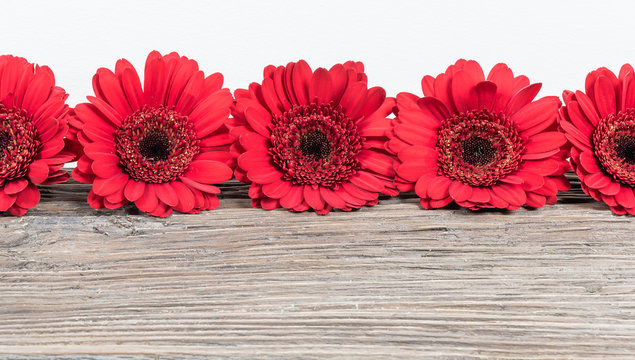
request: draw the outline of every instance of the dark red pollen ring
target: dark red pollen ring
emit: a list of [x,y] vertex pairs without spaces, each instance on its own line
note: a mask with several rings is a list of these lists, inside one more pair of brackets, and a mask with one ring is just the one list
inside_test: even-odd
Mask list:
[[616,181],[631,186],[635,186],[635,109],[627,109],[616,114],[612,114],[600,120],[592,136],[594,152],[601,164],[604,171]]
[[117,153],[123,166],[128,174],[135,180],[153,183],[161,183],[173,181],[186,171],[193,158],[199,153],[200,149],[193,126],[187,117],[165,107],[155,108],[146,107],[125,118],[115,135]]
[[344,181],[357,172],[360,167],[360,163],[356,156],[362,151],[363,139],[358,133],[354,122],[342,112],[341,107],[334,108],[331,104],[297,105],[272,121],[273,126],[271,138],[272,146],[268,149],[275,163],[283,170],[285,179],[296,184],[307,184],[331,187]]
[[30,116],[24,110],[18,109],[9,109],[0,103],[0,178],[6,181],[24,177],[26,174],[30,165],[36,157],[40,142],[37,138],[37,133]]
[[490,186],[494,184],[501,178],[517,169],[521,161],[520,156],[524,149],[524,145],[513,123],[503,113],[492,113],[486,110],[470,111],[452,116],[443,122],[439,131],[437,143],[439,174],[472,186]]

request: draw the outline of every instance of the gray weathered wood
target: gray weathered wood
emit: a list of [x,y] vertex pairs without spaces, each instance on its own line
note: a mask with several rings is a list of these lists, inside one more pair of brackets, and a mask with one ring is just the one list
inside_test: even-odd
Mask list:
[[37,360],[53,354],[65,359],[171,359],[210,356],[223,359],[282,358],[510,358],[635,358],[635,225],[632,218],[612,215],[605,205],[591,201],[577,189],[562,195],[559,204],[535,210],[473,212],[457,208],[423,211],[412,193],[381,201],[379,205],[350,213],[336,212],[326,216],[251,209],[244,185],[233,182],[223,185],[224,195],[219,209],[198,215],[174,215],[164,220],[139,214],[132,206],[116,210],[92,210],[84,201],[89,187],[74,182],[43,188],[43,201],[23,218],[0,217],[0,358]]

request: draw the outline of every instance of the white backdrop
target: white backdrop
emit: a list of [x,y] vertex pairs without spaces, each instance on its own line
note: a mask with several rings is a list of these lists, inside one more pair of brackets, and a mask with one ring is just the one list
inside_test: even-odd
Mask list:
[[2,0],[0,11],[0,53],[24,56],[32,62],[49,65],[56,75],[57,83],[70,93],[69,104],[74,105],[92,94],[91,79],[98,66],[114,69],[115,60],[122,57],[129,59],[141,73],[146,55],[153,48],[165,53],[173,50],[197,60],[206,74],[219,71],[225,75],[225,86],[234,89],[262,79],[262,68],[269,64],[277,65],[303,58],[314,68],[352,59],[364,61],[371,85],[382,85],[391,96],[403,90],[420,94],[420,79],[425,74],[438,74],[459,57],[475,59],[488,71],[496,62],[505,61],[516,73],[528,75],[533,82],[544,82],[542,95],[560,95],[563,89],[581,89],[588,71],[604,65],[618,72],[621,63],[635,60],[633,1],[601,2],[597,1],[375,1],[234,1],[140,1],[124,0],[93,2],[84,0],[54,1]]

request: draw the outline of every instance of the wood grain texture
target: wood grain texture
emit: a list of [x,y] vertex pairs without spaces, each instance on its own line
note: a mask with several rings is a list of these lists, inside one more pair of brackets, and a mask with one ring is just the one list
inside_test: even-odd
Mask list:
[[474,212],[457,208],[423,211],[412,193],[381,201],[379,205],[350,213],[334,212],[327,216],[251,209],[244,184],[224,183],[220,209],[197,215],[174,215],[164,220],[139,214],[132,206],[117,210],[93,210],[84,202],[89,186],[71,183],[43,188],[43,201],[23,218],[0,217],[0,358],[17,359],[170,359],[211,357],[221,359],[290,359],[497,358],[506,359],[635,358],[635,226],[632,217],[612,215],[605,205],[590,201],[578,188],[562,195],[559,204],[536,210]]

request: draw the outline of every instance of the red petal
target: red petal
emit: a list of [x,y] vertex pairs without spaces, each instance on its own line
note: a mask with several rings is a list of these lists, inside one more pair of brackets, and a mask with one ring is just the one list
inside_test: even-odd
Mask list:
[[308,64],[303,60],[301,60],[294,64],[292,72],[292,76],[293,92],[297,100],[300,105],[309,105],[309,86],[312,72]]
[[90,206],[95,209],[100,209],[105,207],[104,202],[104,198],[94,193],[95,192],[91,189],[87,197],[87,201]]
[[617,202],[621,205],[626,208],[635,208],[635,197],[634,190],[631,188],[626,186],[622,186],[618,194],[614,195]]
[[96,160],[91,164],[91,168],[95,175],[104,178],[109,178],[117,175],[122,173],[122,168],[120,167],[119,158],[115,155],[108,155],[104,154]]
[[355,185],[351,183],[346,182],[341,184],[344,190],[345,190],[353,196],[364,200],[372,200],[377,198],[379,194],[368,191],[362,189]]
[[178,181],[171,182],[173,188],[176,192],[178,196],[179,203],[177,209],[179,211],[184,212],[188,212],[192,210],[194,206],[195,202],[194,193],[190,190],[188,186]]
[[320,210],[324,209],[325,204],[322,198],[318,189],[314,189],[309,185],[305,185],[303,190],[304,198],[308,205],[312,207],[315,210]]
[[362,199],[355,197],[350,193],[344,189],[343,188],[339,188],[336,192],[337,196],[341,197],[340,198],[346,202],[346,206],[349,207],[360,207],[367,203],[366,202],[366,201]]
[[130,201],[135,201],[140,198],[143,194],[145,190],[145,183],[143,182],[130,179],[126,185],[124,191],[124,196]]
[[621,187],[620,183],[615,182],[611,182],[610,184],[598,190],[604,195],[610,195],[612,196],[618,194],[621,189]]
[[343,95],[340,101],[340,104],[345,113],[352,119],[355,121],[357,121],[362,111],[363,107],[365,103],[367,91],[367,87],[366,83],[362,82],[354,82],[348,86]]
[[477,187],[473,187],[472,190],[472,194],[469,200],[476,203],[487,203],[489,202],[491,198],[489,189]]
[[159,199],[165,204],[172,207],[176,206],[179,202],[179,198],[177,193],[173,187],[171,183],[163,183],[159,184],[155,184],[156,193]]
[[[5,183],[4,188],[4,192],[9,195],[16,194],[21,191],[25,189],[29,182],[25,179],[23,178],[19,178],[21,179],[16,179]],[[1,193],[3,191],[1,190],[0,190]]]
[[34,161],[29,165],[27,175],[33,184],[39,184],[43,182],[47,179],[49,173],[49,168],[47,164],[43,161]]
[[427,191],[428,196],[432,199],[437,200],[441,200],[447,198],[449,195],[449,188],[453,181],[443,176],[438,176],[430,181]]
[[127,183],[129,178],[127,174],[121,173],[113,177],[107,178],[102,178],[96,177],[93,183],[93,191],[98,195],[102,196],[106,196],[111,194],[123,188]]
[[40,107],[47,99],[51,93],[51,91],[54,86],[54,79],[53,74],[48,67],[42,66],[43,67],[38,67],[33,78],[29,84],[24,96],[22,104],[22,108],[26,109],[30,114],[34,114],[38,111]]
[[233,99],[230,92],[227,90],[221,90],[211,95],[197,105],[188,118],[194,123],[197,138],[202,138],[212,133],[222,126],[229,116],[230,112],[230,107],[232,103]]
[[579,105],[582,110],[591,123],[595,126],[599,123],[600,119],[596,110],[595,106],[591,100],[587,95],[580,91],[576,91],[575,95]]
[[608,77],[602,75],[598,77],[595,83],[594,91],[595,101],[596,105],[601,117],[605,119],[608,115],[616,113],[616,98],[615,89]]
[[579,162],[588,173],[594,173],[601,172],[601,169],[598,161],[591,152],[583,151],[582,153],[581,151],[579,158]]
[[124,118],[132,113],[132,111],[124,94],[124,92],[116,75],[109,70],[104,68],[99,68],[95,76],[95,83],[99,89],[95,89],[95,93],[98,94],[100,93],[96,90],[100,90],[104,98],[103,99],[108,103],[119,113],[122,118]]
[[91,104],[95,106],[103,116],[100,117],[109,121],[116,127],[120,127],[122,122],[122,116],[107,103],[99,98],[88,96],[87,98]]
[[585,151],[586,150],[591,151],[591,147],[590,137],[586,136],[579,130],[575,126],[568,122],[564,120],[560,122],[560,125],[566,133],[565,136],[570,142],[581,150]]
[[531,103],[540,90],[542,85],[541,83],[535,83],[527,86],[522,89],[513,96],[510,100],[504,112],[509,115],[513,115],[514,114],[525,106]]
[[143,92],[141,86],[140,80],[138,75],[134,68],[130,68],[125,70],[124,70],[121,76],[121,82],[128,101],[133,111],[139,110],[143,104]]
[[462,202],[467,200],[471,200],[472,194],[473,194],[472,187],[463,183],[459,181],[453,181],[448,190],[450,195],[457,203]]
[[183,176],[198,182],[205,184],[212,184],[221,183],[232,178],[233,171],[225,163],[209,160],[195,160],[190,163],[188,170]]
[[204,184],[198,182],[183,176],[181,176],[180,179],[183,183],[191,188],[200,190],[200,191],[213,194],[217,194],[220,193],[220,189],[217,187],[212,185]]
[[470,76],[464,71],[460,71],[453,75],[451,84],[452,96],[456,107],[459,112],[464,112],[476,109],[478,105],[478,99],[475,88],[475,84]]
[[495,98],[496,94],[497,88],[496,84],[490,81],[482,81],[475,86],[475,90],[477,99],[478,109],[491,109],[494,103]]
[[264,184],[262,188],[263,193],[270,198],[279,199],[286,195],[291,189],[292,185],[290,182],[282,179],[268,184]]
[[339,209],[345,208],[346,204],[344,200],[340,197],[332,190],[325,187],[321,187],[319,188],[320,194],[325,201],[334,208]]
[[498,196],[510,204],[520,206],[525,204],[526,200],[526,194],[520,185],[502,184],[498,184],[491,187],[493,192]]
[[511,184],[522,184],[524,183],[524,179],[522,177],[510,174],[501,178],[500,181],[503,182]]
[[497,84],[497,96],[493,105],[490,109],[497,112],[502,111],[507,104],[512,95],[514,79],[512,71],[504,63],[499,63],[493,67],[488,75],[487,80]]
[[538,189],[544,185],[544,177],[541,175],[531,171],[525,171],[521,170],[515,174],[523,179],[523,189],[529,191]]
[[533,161],[527,161],[523,162],[520,169],[521,171],[534,172],[541,175],[546,176],[550,175],[558,171],[560,167],[557,161],[552,160],[548,159],[547,160]]
[[435,78],[429,75],[427,75],[422,78],[421,85],[424,96],[433,96],[434,94],[434,82]]
[[[364,118],[372,118],[375,116],[372,116],[376,111],[378,116],[382,112],[377,112],[381,108],[385,108],[387,105],[391,110],[394,106],[394,101],[390,99],[386,99],[386,93],[384,89],[380,87],[374,87],[367,90],[366,101],[362,108],[361,112]],[[380,115],[384,117],[391,113],[390,109],[388,112]]]
[[271,183],[279,179],[283,176],[283,173],[273,166],[269,164],[263,164],[256,167],[249,168],[247,175],[251,181],[263,184]]
[[557,97],[544,97],[524,107],[515,113],[511,118],[516,125],[519,131],[524,131],[540,124],[548,123],[549,124],[553,123],[556,119],[558,114],[558,109],[560,102]]
[[526,204],[534,208],[539,208],[545,205],[547,200],[545,196],[540,195],[533,193],[528,193],[527,195],[527,199]]
[[239,139],[240,144],[246,151],[255,150],[266,153],[270,146],[269,139],[258,134],[253,132],[249,132],[241,135]]
[[278,199],[264,198],[259,200],[262,208],[266,210],[272,210],[276,209],[280,207],[279,201]]
[[36,186],[30,183],[24,190],[17,194],[17,198],[15,200],[15,205],[25,209],[29,209],[37,205],[40,200],[40,193]]
[[587,141],[592,135],[594,131],[594,127],[591,123],[583,113],[577,101],[573,101],[566,105],[566,111],[571,122],[579,132],[583,135],[580,139],[582,141]]
[[380,192],[383,190],[384,186],[376,177],[365,171],[358,171],[357,173],[349,178],[349,181],[354,184],[363,189],[370,191],[376,192]]
[[361,163],[363,168],[365,168],[377,173],[391,177],[394,177],[395,172],[393,167],[394,159],[384,154],[373,151],[367,150],[363,150],[358,154],[358,159]]
[[441,208],[446,206],[450,203],[451,203],[453,199],[449,196],[443,199],[431,199],[430,202],[430,207],[435,208]]
[[151,107],[156,107],[162,104],[165,91],[167,76],[166,65],[160,53],[156,51],[152,51],[148,56],[145,63],[144,82],[144,102]]
[[622,93],[622,103],[621,110],[623,111],[627,109],[635,107],[635,76],[628,76],[624,81]]
[[8,209],[9,213],[14,216],[22,216],[27,213],[27,209],[20,207],[17,205],[13,205],[12,207]]
[[263,148],[263,149],[254,150],[247,151],[242,154],[238,157],[238,164],[242,169],[249,170],[252,168],[262,166],[273,166],[271,155],[267,154],[267,150]]
[[423,113],[431,123],[435,124],[435,127],[437,127],[450,116],[447,108],[441,101],[436,98],[432,97],[427,97],[418,100],[417,103],[420,107]]
[[11,206],[13,206],[18,195],[14,194],[8,194],[4,191],[0,190],[0,211],[4,211],[8,210]]
[[329,71],[323,68],[319,68],[315,70],[312,76],[309,91],[309,101],[312,102],[314,101],[318,104],[323,104],[328,103],[331,99],[332,83]]
[[247,121],[254,131],[267,138],[270,136],[270,132],[268,128],[271,122],[271,114],[261,107],[252,106],[245,109],[245,117]]
[[303,199],[303,187],[299,186],[293,185],[287,193],[287,194],[280,198],[280,205],[285,208],[290,209],[295,207],[301,204]]
[[593,189],[599,189],[604,187],[608,185],[611,181],[611,179],[600,172],[590,174],[583,178],[583,183]]
[[566,138],[562,133],[558,132],[544,132],[535,135],[529,138],[525,145],[525,154],[540,153],[547,152],[559,148],[566,143]]
[[159,206],[159,202],[156,193],[154,184],[146,184],[145,190],[143,194],[140,198],[135,201],[135,205],[142,211],[147,213],[151,213]]

